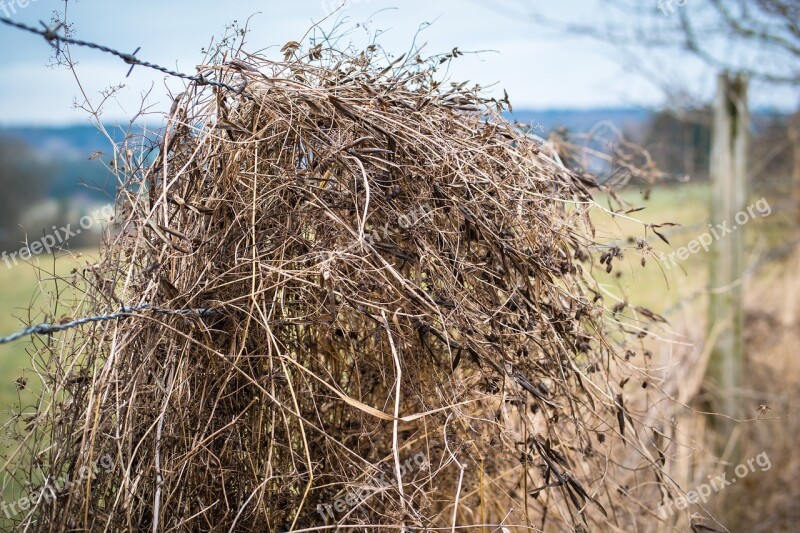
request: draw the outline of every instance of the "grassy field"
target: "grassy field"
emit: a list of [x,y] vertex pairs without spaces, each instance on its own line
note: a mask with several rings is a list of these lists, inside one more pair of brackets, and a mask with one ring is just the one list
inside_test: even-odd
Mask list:
[[[28,325],[59,319],[63,310],[58,307],[53,313],[54,290],[64,291],[66,285],[63,281],[56,283],[53,277],[69,277],[72,270],[84,266],[96,253],[81,252],[57,258],[43,257],[28,264],[21,264],[8,268],[0,262],[0,337],[22,329]],[[0,344],[0,415],[3,431],[0,435],[0,453],[4,463],[17,446],[14,435],[26,424],[15,417],[19,413],[30,415],[36,410],[35,401],[42,388],[33,369],[31,337],[26,337],[8,344]],[[22,495],[20,485],[3,479],[3,502],[15,502]],[[13,526],[4,515],[0,514],[0,530],[7,531]],[[18,380],[26,382],[24,388],[18,387]]]
[[[660,265],[656,258],[675,250],[696,237],[696,233],[688,229],[708,221],[708,186],[693,184],[655,189],[647,201],[636,191],[620,194],[624,199],[644,210],[628,215],[640,222],[608,215],[595,216],[593,221],[598,226],[598,236],[609,238],[615,237],[645,239],[652,248],[652,254],[644,254],[627,249],[623,260],[614,262],[622,265],[610,275],[606,275],[602,266],[595,264],[597,277],[607,290],[620,299],[631,301],[662,313],[693,291],[703,286],[706,281],[704,266],[708,258],[703,254],[694,254],[678,266]],[[669,240],[670,245],[666,244],[650,230],[645,230],[644,224],[658,224],[675,223],[682,225],[658,230]],[[631,243],[622,242],[623,249],[632,247]],[[599,203],[608,207],[608,202],[600,197]],[[646,262],[643,267],[641,261],[644,256]]]
[[[602,271],[602,266],[595,264],[597,278],[610,293],[623,300],[647,307],[660,314],[669,313],[707,287],[710,254],[702,249],[681,260],[675,252],[709,231],[709,184],[683,184],[655,189],[646,202],[638,192],[632,191],[621,195],[626,200],[645,209],[629,215],[644,223],[651,224],[676,223],[681,226],[659,228],[659,232],[667,238],[669,244],[665,243],[650,230],[646,231],[641,223],[605,214],[593,217],[593,221],[598,227],[598,236],[610,238],[615,235],[624,239],[629,237],[646,239],[653,253],[645,256],[647,266],[640,264],[644,254],[628,249],[623,260],[614,262],[622,265],[609,276]],[[754,209],[754,214],[741,229],[745,232],[746,264],[751,264],[765,251],[783,243],[787,235],[787,213],[774,212],[766,217]],[[753,192],[746,206],[754,205],[762,196]],[[600,197],[599,204],[607,206],[607,201]],[[656,258],[667,258],[660,266]],[[632,245],[623,241],[623,247]]]
[[[33,324],[52,319],[51,312],[52,293],[56,287],[53,277],[53,272],[58,276],[69,276],[72,270],[85,264],[90,255],[83,253],[77,253],[72,256],[64,256],[55,260],[51,257],[40,259],[30,264],[21,264],[8,268],[0,262],[0,337],[24,328],[29,324]],[[31,338],[26,337],[12,343],[0,345],[0,410],[4,423],[12,416],[12,410],[30,410],[33,396],[28,390],[20,391],[16,383],[19,378],[26,379],[33,384],[31,354]],[[6,441],[5,434],[1,437],[5,449]],[[63,289],[63,281],[59,286]]]

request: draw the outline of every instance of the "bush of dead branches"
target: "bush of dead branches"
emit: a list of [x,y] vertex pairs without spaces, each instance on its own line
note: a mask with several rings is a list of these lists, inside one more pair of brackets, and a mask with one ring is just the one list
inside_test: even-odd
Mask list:
[[[86,271],[88,304],[80,312],[100,315],[127,305],[206,311],[172,315],[142,309],[119,321],[96,323],[47,344],[42,373],[47,393],[22,444],[31,463],[16,470],[17,480],[34,490],[66,475],[75,482],[40,495],[17,524],[39,531],[84,530],[300,531],[339,524],[341,530],[496,531],[480,524],[504,525],[509,530],[627,530],[653,522],[661,482],[658,444],[639,421],[653,421],[651,412],[622,394],[630,357],[616,313],[606,309],[590,272],[598,250],[589,216],[592,180],[567,169],[553,151],[502,118],[504,103],[483,97],[477,88],[437,82],[437,65],[455,56],[381,62],[375,47],[355,55],[290,43],[281,62],[239,53],[201,68],[203,75],[241,88],[239,93],[192,82],[174,101],[167,128],[151,155],[120,146],[115,161],[121,181],[116,232],[109,235],[99,262]],[[609,271],[620,250],[609,247],[600,259]]]

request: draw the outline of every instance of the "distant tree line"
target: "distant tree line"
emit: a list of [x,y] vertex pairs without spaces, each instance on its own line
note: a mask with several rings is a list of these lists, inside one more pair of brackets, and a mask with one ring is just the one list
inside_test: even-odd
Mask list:
[[32,149],[22,141],[8,137],[0,137],[0,186],[2,190],[0,197],[0,244],[9,245],[18,242],[22,232],[19,223],[22,215],[37,203],[42,201],[46,195],[46,189],[53,172],[52,166],[42,161]]
[[[0,133],[0,193],[0,241],[0,250],[16,250],[26,242],[36,240],[44,234],[52,233],[53,225],[59,227],[69,224],[75,225],[81,217],[97,207],[112,204],[117,183],[99,157],[77,157],[73,154],[54,153],[17,135],[5,135]],[[72,249],[96,243],[97,238],[94,232],[84,232],[69,239],[68,248]]]
[[[693,180],[707,180],[709,175],[711,136],[711,127],[713,112],[709,105],[697,109],[685,110],[666,109],[655,113],[643,130],[640,141],[651,155],[661,171],[675,178],[689,177]],[[794,168],[791,115],[776,113],[770,115],[758,114],[753,117],[751,134],[750,179],[762,182],[786,182],[791,178]]]

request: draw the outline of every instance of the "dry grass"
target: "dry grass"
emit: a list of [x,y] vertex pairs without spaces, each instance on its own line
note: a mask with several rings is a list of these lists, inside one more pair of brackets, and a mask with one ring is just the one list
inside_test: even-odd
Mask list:
[[[291,42],[281,62],[241,53],[201,68],[204,74],[244,88],[240,96],[193,84],[178,96],[154,161],[144,164],[122,145],[117,162],[121,180],[118,225],[84,288],[92,310],[100,313],[143,302],[167,308],[214,308],[213,315],[172,317],[142,312],[122,322],[97,324],[41,348],[49,356],[40,370],[50,396],[21,445],[33,462],[12,470],[18,482],[36,486],[111,456],[113,466],[32,507],[19,524],[38,530],[304,530],[337,523],[344,532],[383,529],[494,531],[502,523],[512,530],[647,530],[658,522],[654,507],[673,485],[661,470],[670,438],[656,411],[665,412],[662,393],[652,384],[642,346],[623,344],[626,337],[645,337],[661,319],[641,308],[606,308],[588,267],[601,254],[610,269],[621,250],[603,249],[594,240],[589,216],[592,180],[569,171],[548,148],[501,119],[502,102],[484,99],[475,88],[437,83],[436,66],[452,56],[381,63],[377,47],[350,56],[321,45],[306,52]],[[327,519],[317,511],[333,505]]]
[[[800,255],[796,252],[786,261],[772,265],[748,286],[745,341],[748,356],[746,378],[743,388],[738,392],[748,420],[740,426],[743,462],[760,454],[769,458],[752,472],[714,498],[710,510],[734,531],[763,532],[795,532],[800,513],[798,502],[800,495],[800,462],[797,457],[797,436],[800,430],[797,413],[800,407],[800,363],[797,354],[800,331],[797,309],[800,287],[797,280],[800,269]],[[732,479],[735,464],[727,464],[724,469]]]

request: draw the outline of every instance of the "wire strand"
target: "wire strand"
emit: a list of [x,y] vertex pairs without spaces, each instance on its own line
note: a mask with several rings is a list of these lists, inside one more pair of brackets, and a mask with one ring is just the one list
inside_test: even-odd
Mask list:
[[142,311],[149,311],[161,314],[186,316],[191,315],[204,316],[216,313],[216,309],[205,308],[191,309],[182,309],[176,310],[153,307],[148,304],[142,304],[133,307],[123,306],[121,310],[117,312],[108,314],[85,317],[61,324],[52,324],[44,323],[32,326],[20,331],[4,337],[0,337],[0,344],[6,344],[12,342],[29,335],[45,335],[63,331],[89,323],[94,323],[131,317],[137,312]]
[[116,56],[132,67],[139,65],[158,71],[170,76],[192,81],[200,85],[209,85],[229,90],[242,95],[246,84],[236,87],[221,81],[210,79],[201,74],[197,75],[191,75],[172,70],[162,66],[140,59],[135,56],[139,49],[132,53],[124,53],[106,46],[95,43],[69,37],[58,33],[60,25],[53,28],[46,26],[44,22],[40,22],[44,29],[29,26],[6,17],[0,17],[0,22],[18,29],[41,36],[52,45],[60,50],[56,43],[64,43],[93,49]]

